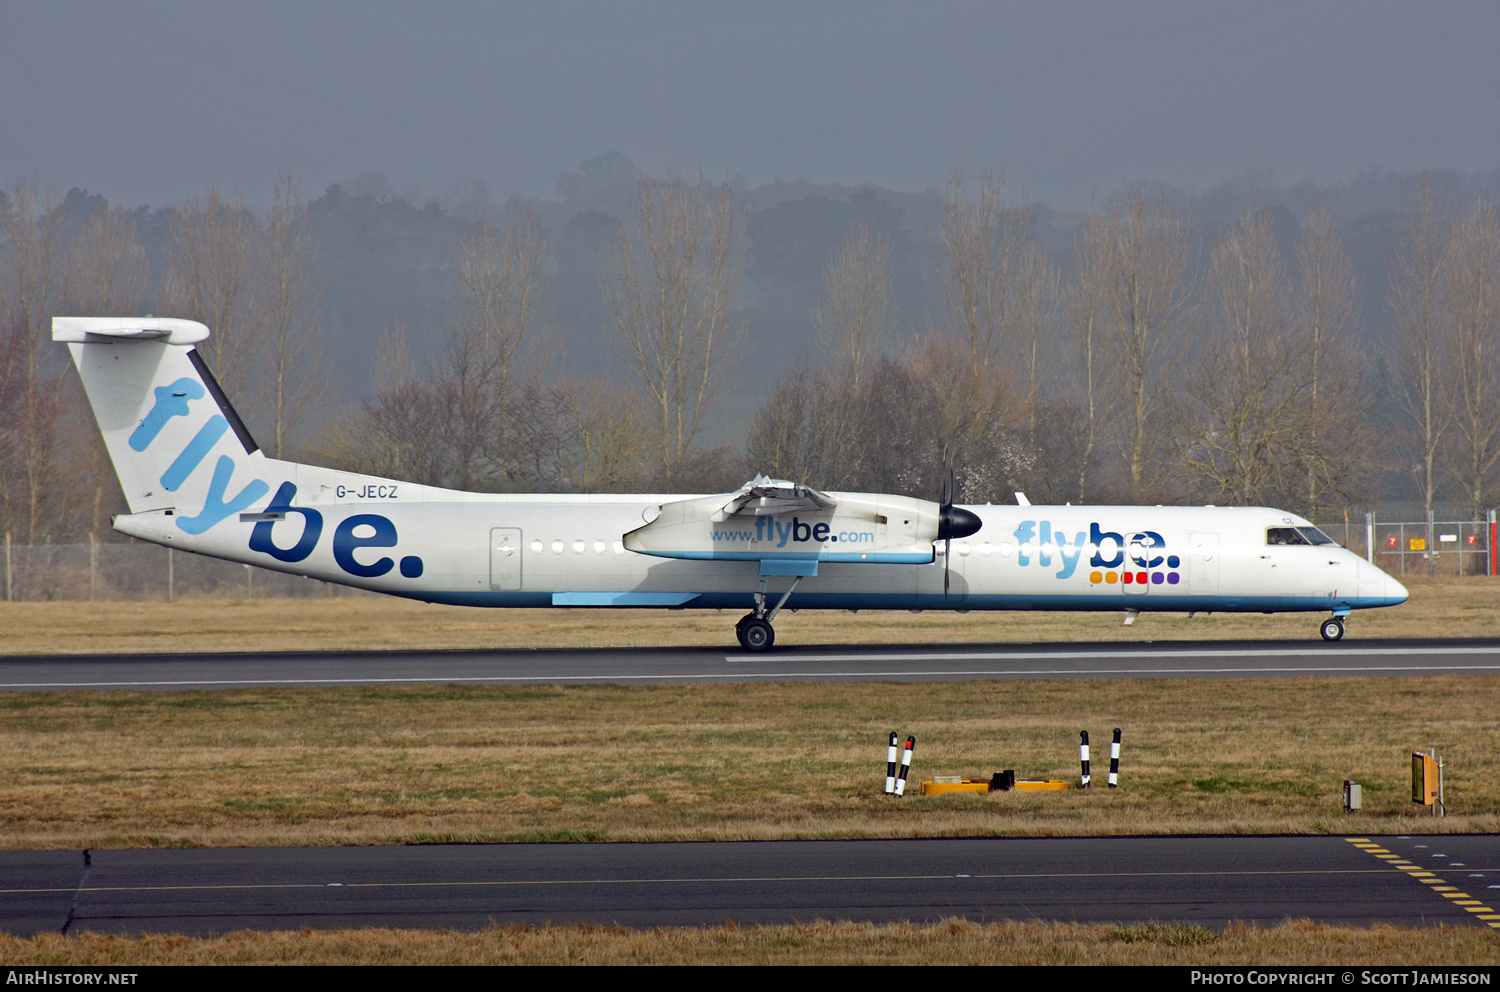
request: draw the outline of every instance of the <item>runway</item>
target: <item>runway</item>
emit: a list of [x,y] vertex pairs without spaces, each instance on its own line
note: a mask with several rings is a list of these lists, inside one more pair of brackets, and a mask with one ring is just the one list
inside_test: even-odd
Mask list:
[[63,932],[220,934],[237,930],[367,927],[478,929],[495,924],[597,923],[635,927],[767,924],[822,920],[935,922],[946,918],[1131,923],[1160,920],[1221,928],[1233,919],[1269,925],[1293,918],[1355,925],[1500,926],[1500,836],[1415,837],[1360,840],[1331,837],[991,839],[649,844],[419,846],[342,848],[100,851],[84,852],[0,852],[0,929],[13,933]]
[[698,682],[815,681],[954,681],[991,679],[1212,678],[1318,676],[1396,676],[1500,673],[1500,639],[1412,639],[1353,641],[1252,641],[967,645],[836,646],[792,647],[765,654],[748,654],[735,649],[678,648],[392,652],[373,651],[193,654],[0,656],[0,691],[57,690],[161,690],[433,684],[675,684]]

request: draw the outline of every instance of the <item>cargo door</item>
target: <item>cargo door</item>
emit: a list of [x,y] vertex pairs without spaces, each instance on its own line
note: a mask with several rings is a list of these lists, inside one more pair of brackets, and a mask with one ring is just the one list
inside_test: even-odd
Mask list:
[[519,591],[522,587],[522,531],[518,528],[493,528],[491,532],[490,549],[491,588],[495,591]]

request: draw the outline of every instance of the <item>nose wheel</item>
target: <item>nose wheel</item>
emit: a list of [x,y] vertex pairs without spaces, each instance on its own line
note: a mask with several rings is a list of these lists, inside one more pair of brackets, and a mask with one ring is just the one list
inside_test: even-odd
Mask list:
[[768,651],[774,645],[775,637],[774,628],[768,620],[759,618],[754,613],[745,615],[737,624],[736,633],[741,647],[748,652],[756,653]]
[[1333,617],[1324,621],[1321,626],[1321,635],[1324,640],[1330,642],[1337,642],[1344,636],[1345,630],[1343,619],[1339,617]]

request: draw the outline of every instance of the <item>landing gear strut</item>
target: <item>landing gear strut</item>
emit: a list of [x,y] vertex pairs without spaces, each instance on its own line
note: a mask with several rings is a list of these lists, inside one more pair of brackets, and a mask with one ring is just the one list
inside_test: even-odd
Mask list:
[[1335,616],[1324,621],[1321,626],[1321,634],[1324,641],[1334,642],[1339,641],[1345,634],[1344,618]]
[[768,651],[774,646],[775,634],[772,623],[801,580],[802,576],[795,576],[790,586],[771,610],[766,609],[768,578],[761,575],[754,596],[756,609],[739,620],[736,626],[736,634],[741,647],[748,652],[757,653]]

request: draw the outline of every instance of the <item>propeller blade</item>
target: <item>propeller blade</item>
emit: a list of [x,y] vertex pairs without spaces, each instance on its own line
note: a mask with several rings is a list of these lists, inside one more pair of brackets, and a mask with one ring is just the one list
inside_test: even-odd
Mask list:
[[944,597],[946,602],[949,595],[951,572],[951,537],[945,541],[944,566]]

